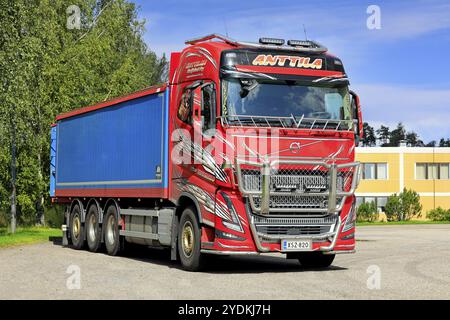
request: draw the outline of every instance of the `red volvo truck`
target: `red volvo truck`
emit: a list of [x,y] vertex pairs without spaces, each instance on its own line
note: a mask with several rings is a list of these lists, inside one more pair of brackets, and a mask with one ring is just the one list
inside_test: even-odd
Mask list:
[[349,88],[349,82],[341,60],[327,52],[325,46],[313,41],[262,38],[257,42],[236,41],[218,33],[187,41],[185,50],[171,54],[168,82],[119,98],[59,115],[51,131],[51,172],[50,191],[53,202],[66,205],[63,229],[63,244],[78,249],[86,247],[95,253],[104,246],[109,255],[119,255],[127,242],[171,248],[171,259],[179,259],[184,269],[195,271],[202,267],[205,254],[234,255],[255,255],[265,253],[280,253],[291,259],[297,259],[305,267],[329,267],[337,253],[351,253],[355,251],[355,191],[360,175],[359,163],[354,161],[355,148],[362,135],[362,123],[359,99]]

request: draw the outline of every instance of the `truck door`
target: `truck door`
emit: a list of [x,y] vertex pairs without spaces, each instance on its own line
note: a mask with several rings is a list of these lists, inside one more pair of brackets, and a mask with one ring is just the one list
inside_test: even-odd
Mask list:
[[213,178],[216,177],[217,171],[217,165],[214,158],[214,151],[210,144],[211,144],[211,140],[215,133],[216,117],[216,95],[214,83],[210,82],[206,82],[194,90],[193,107],[193,117],[194,143],[197,153],[195,154],[196,162],[196,169],[200,171],[200,176]]
[[[183,159],[180,167],[184,172],[184,174],[189,176],[193,172],[197,173],[201,178],[209,177],[209,180],[214,179],[214,161],[211,154],[204,149],[209,147],[210,139],[214,134],[215,130],[216,111],[215,84],[211,82],[196,82],[184,88],[179,105],[177,117],[177,127],[181,129],[179,141],[182,141]],[[190,154],[189,158],[186,154]]]

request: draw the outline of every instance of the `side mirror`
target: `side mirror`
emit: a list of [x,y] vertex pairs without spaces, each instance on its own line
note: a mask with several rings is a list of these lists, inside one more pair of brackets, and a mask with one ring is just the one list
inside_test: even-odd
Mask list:
[[201,132],[202,126],[202,108],[201,104],[202,98],[202,90],[201,86],[199,86],[194,89],[193,89],[191,97],[192,101],[192,115],[193,125],[195,129],[199,130],[199,132]]
[[361,108],[359,96],[354,92],[350,90],[350,94],[352,98],[352,103],[351,101],[353,115],[353,119],[356,125],[355,128],[355,135],[356,145],[359,145],[359,142],[362,140],[363,136],[363,124]]

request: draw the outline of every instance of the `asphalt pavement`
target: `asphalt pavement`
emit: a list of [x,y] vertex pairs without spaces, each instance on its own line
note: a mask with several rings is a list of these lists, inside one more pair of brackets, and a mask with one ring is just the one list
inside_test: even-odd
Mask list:
[[40,244],[0,249],[0,299],[450,299],[450,225],[394,225],[361,227],[357,229],[357,253],[337,256],[332,267],[325,270],[303,269],[296,260],[287,260],[281,255],[265,255],[250,257],[216,257],[210,260],[205,272],[192,273],[181,270],[179,264],[170,260],[169,251],[145,248],[130,250],[125,256],[111,257],[103,253],[92,253],[62,247],[57,241]]

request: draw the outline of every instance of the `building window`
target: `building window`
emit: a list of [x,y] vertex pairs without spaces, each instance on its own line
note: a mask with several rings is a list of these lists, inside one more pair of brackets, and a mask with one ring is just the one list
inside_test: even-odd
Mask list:
[[449,169],[450,163],[416,163],[416,179],[419,180],[434,180],[432,179],[446,180],[450,179]]
[[388,168],[387,163],[363,163],[362,165],[363,175],[363,179],[370,180],[386,180],[388,177]]
[[386,197],[378,197],[376,201],[376,205],[377,205],[378,212],[384,212],[385,210],[385,208],[387,201],[388,198]]
[[385,180],[387,179],[387,163],[378,163],[376,166],[377,170],[377,174],[376,179]]
[[367,203],[374,202],[377,208],[377,211],[380,213],[385,211],[385,207],[387,202],[388,197],[356,197],[356,205],[357,209],[362,203]]
[[364,204],[364,197],[356,197],[356,205],[357,209],[363,202]]

